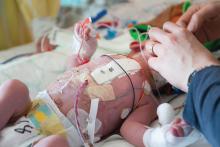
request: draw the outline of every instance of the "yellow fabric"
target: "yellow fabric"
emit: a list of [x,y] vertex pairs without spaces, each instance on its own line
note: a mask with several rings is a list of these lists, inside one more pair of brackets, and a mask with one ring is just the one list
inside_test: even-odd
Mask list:
[[37,99],[32,101],[32,107],[27,116],[31,121],[34,126],[40,131],[41,135],[49,136],[50,135],[57,134],[61,135],[66,136],[66,130],[64,126],[59,118],[56,113],[52,110],[48,104],[41,99]]
[[40,121],[41,122],[45,121],[47,118],[44,114],[45,113],[40,112],[36,112],[35,115],[36,119]]
[[54,17],[56,16],[59,9],[59,0],[0,0],[0,50],[9,48],[10,47],[30,42],[32,39],[31,28],[32,20],[36,18],[44,17],[49,16]]

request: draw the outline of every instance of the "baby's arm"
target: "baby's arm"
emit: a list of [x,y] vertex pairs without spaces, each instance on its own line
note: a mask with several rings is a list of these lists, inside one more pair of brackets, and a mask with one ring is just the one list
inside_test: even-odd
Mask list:
[[31,99],[30,101],[29,95],[28,88],[21,82],[17,80],[11,80],[4,83],[0,86],[0,131],[11,119],[15,119],[23,115],[27,110],[31,104]]
[[128,141],[132,144],[139,147],[143,147],[144,146],[143,141],[143,136],[147,128],[146,129],[146,125],[149,125],[156,117],[157,102],[153,98],[149,96],[147,96],[143,97],[144,101],[148,100],[147,101],[147,103],[143,104],[136,109],[131,114],[125,121],[122,126],[120,130],[122,136]]

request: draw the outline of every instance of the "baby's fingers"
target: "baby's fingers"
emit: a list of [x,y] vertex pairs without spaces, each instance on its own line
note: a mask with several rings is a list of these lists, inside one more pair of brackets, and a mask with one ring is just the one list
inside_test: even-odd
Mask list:
[[74,31],[77,36],[81,38],[83,37],[83,29],[81,23],[79,22],[78,24],[77,22],[74,28]]
[[85,40],[89,40],[90,36],[90,34],[91,30],[88,28],[87,27],[84,31],[84,36]]

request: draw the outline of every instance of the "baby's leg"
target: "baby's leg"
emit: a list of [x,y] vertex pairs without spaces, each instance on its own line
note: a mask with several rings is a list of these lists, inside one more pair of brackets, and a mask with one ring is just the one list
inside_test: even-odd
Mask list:
[[57,135],[54,135],[47,137],[39,141],[34,147],[69,147],[67,140],[63,137]]
[[15,119],[19,117],[24,114],[25,111],[30,107],[31,103],[29,96],[28,88],[21,82],[17,80],[11,80],[7,81],[0,86],[0,130],[8,123],[10,119]]

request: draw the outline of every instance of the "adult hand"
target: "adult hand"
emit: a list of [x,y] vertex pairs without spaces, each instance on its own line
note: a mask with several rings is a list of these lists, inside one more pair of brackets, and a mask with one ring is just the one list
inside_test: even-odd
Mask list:
[[187,85],[188,77],[194,70],[202,68],[207,66],[220,64],[212,55],[196,38],[192,33],[181,27],[175,24],[170,22],[166,22],[163,27],[164,31],[158,28],[152,28],[149,32],[150,40],[146,44],[146,49],[152,49],[153,44],[153,51],[156,56],[151,56],[148,60],[149,66],[160,73],[168,82],[186,92],[188,91]]
[[188,31],[193,32],[196,37],[203,43],[204,43],[207,41],[211,41],[220,38],[220,28],[219,30],[220,22],[220,1],[215,1],[217,2],[212,2],[200,4],[195,5],[189,8],[189,9],[176,23],[182,27],[187,28]]

